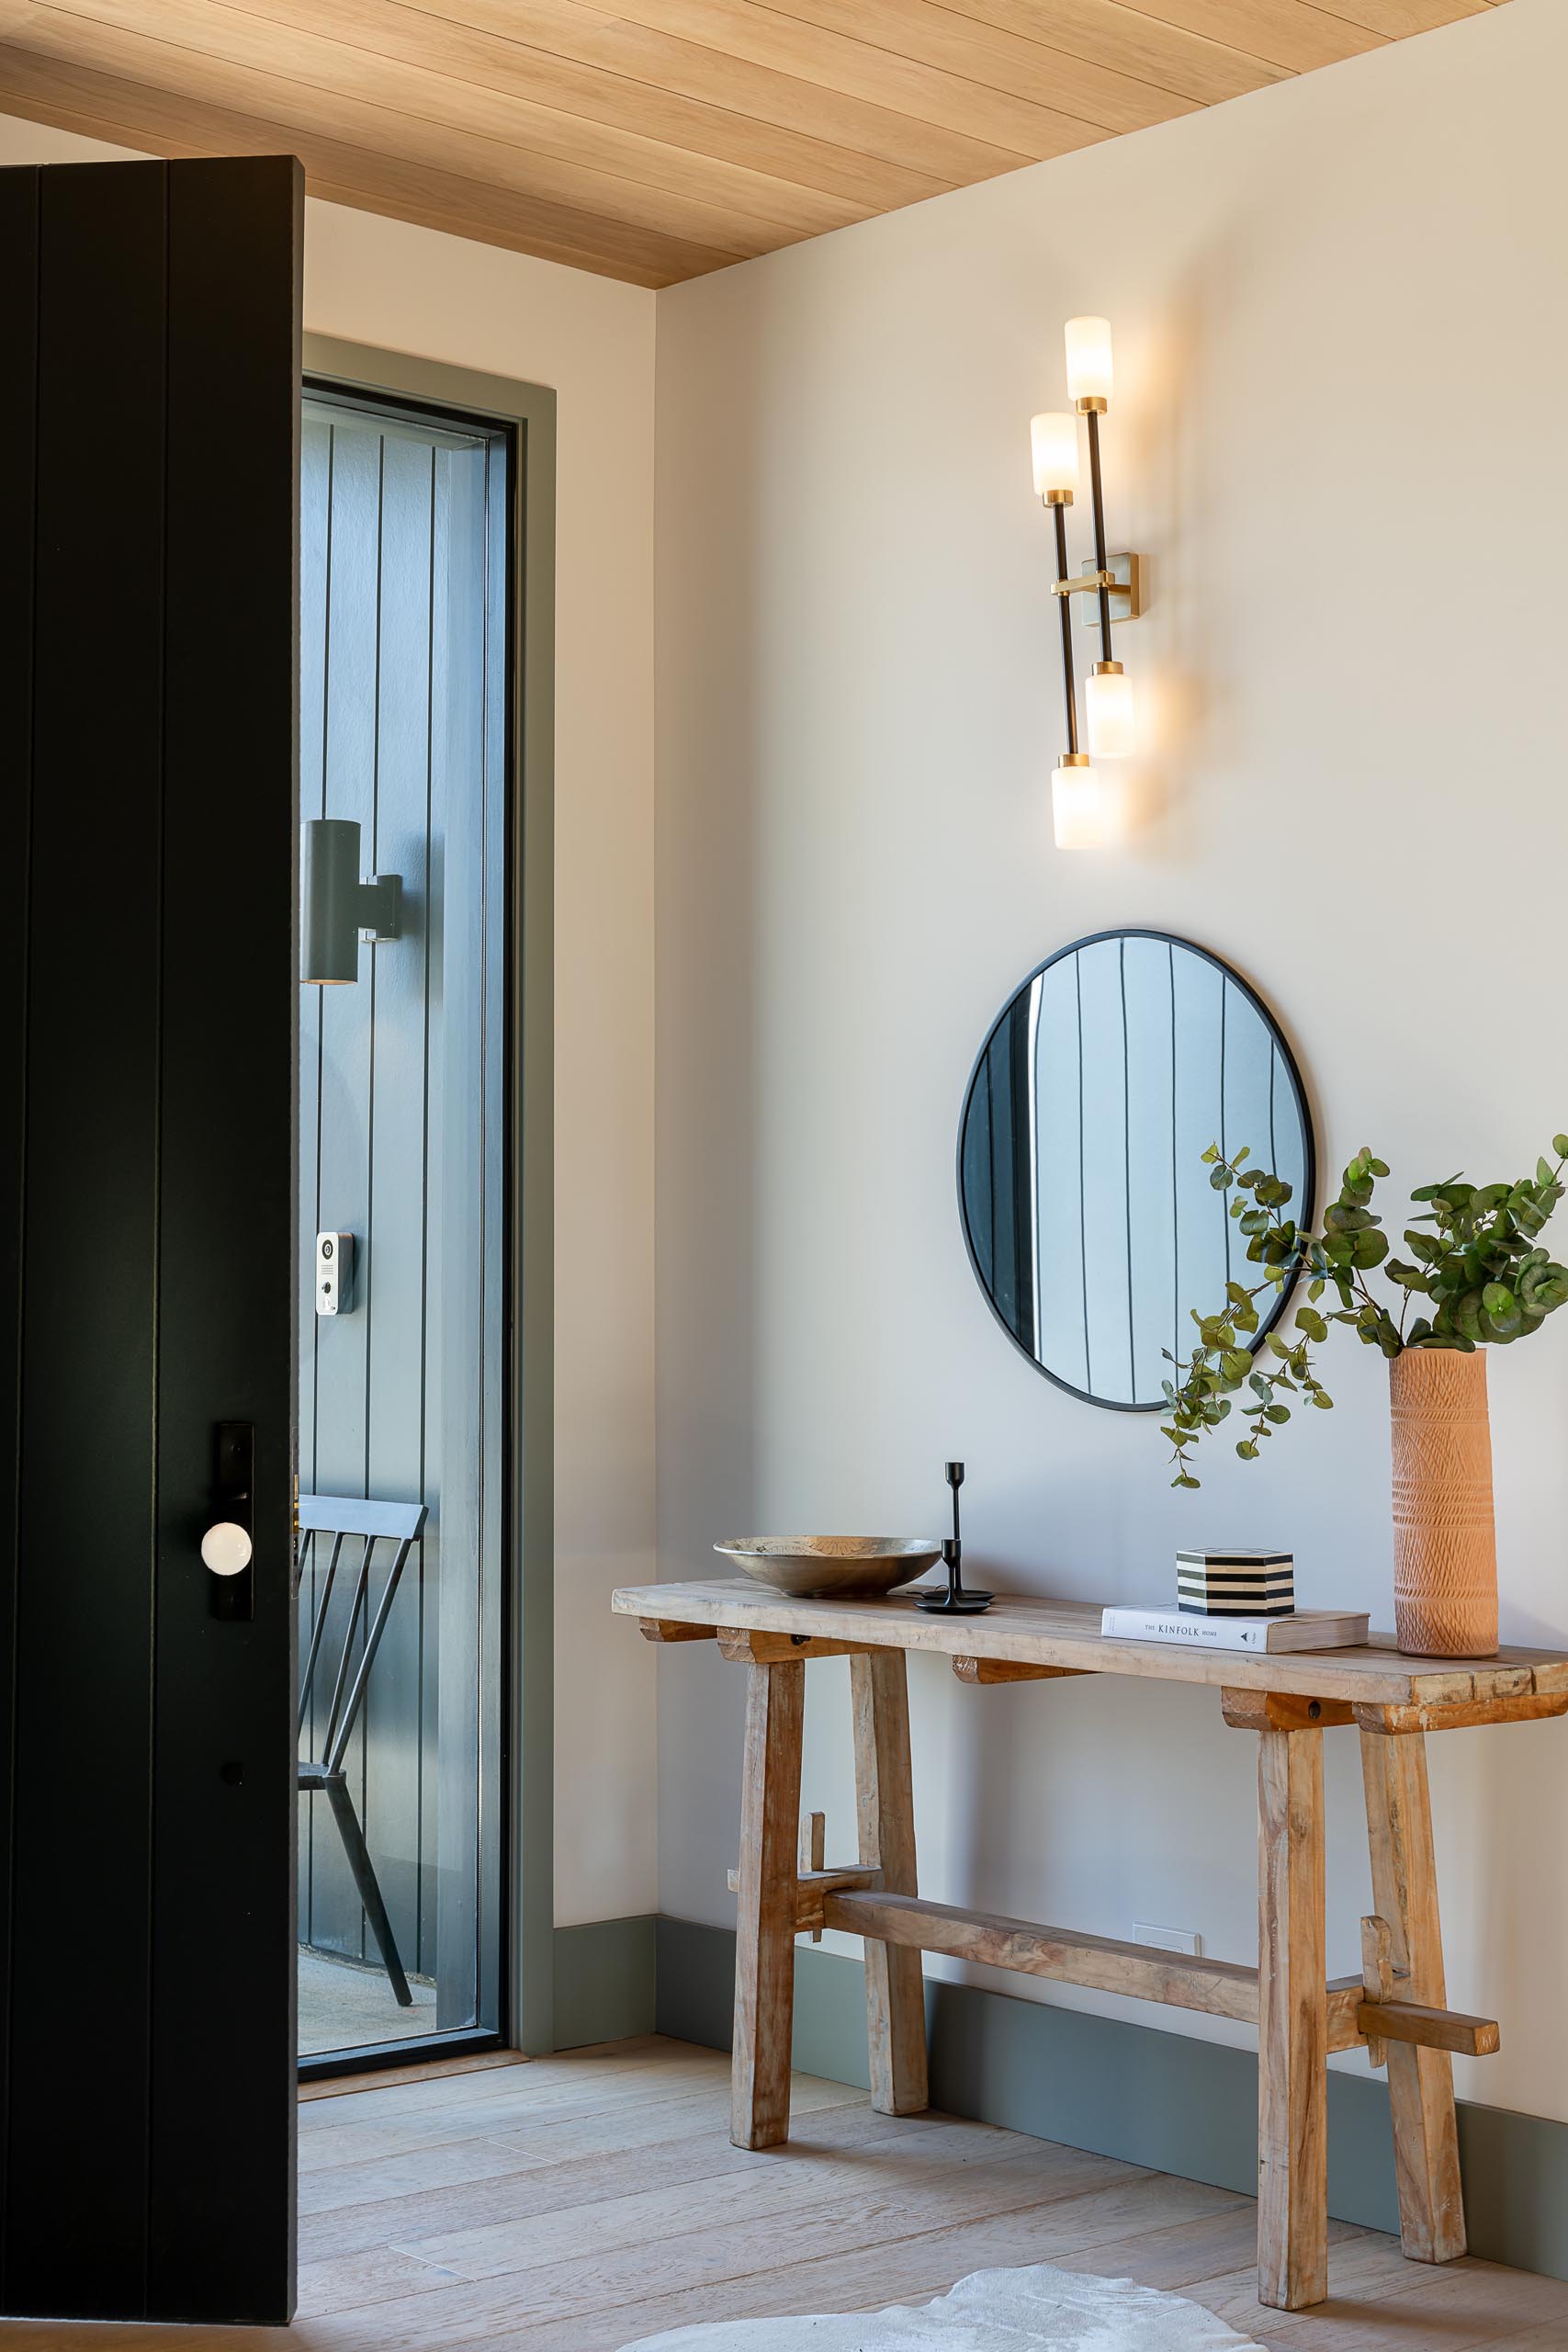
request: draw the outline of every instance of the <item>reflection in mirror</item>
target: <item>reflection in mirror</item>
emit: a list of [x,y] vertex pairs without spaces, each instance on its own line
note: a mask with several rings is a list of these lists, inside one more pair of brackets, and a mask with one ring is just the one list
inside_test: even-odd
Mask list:
[[[964,1111],[959,1158],[961,1204],[969,1252],[983,1290],[1008,1333],[1046,1376],[1089,1400],[1123,1408],[1160,1408],[1171,1366],[1163,1351],[1189,1352],[1192,1306],[1211,1313],[1228,1279],[1256,1278],[1224,1193],[1213,1189],[1201,1154],[1213,1141],[1228,1153],[1241,1146],[1293,1188],[1289,1213],[1302,1218],[1313,1208],[1314,1148],[1303,1086],[1287,1045],[1266,1008],[1238,975],[1204,950],[1165,934],[1127,930],[1064,948],[1031,976],[999,1015],[976,1065]],[[1263,1319],[1255,1348],[1284,1309],[1283,1295]]]

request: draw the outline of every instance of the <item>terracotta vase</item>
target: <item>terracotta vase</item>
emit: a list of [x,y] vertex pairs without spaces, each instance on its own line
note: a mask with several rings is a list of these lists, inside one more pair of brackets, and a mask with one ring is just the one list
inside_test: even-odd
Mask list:
[[1490,1656],[1497,1647],[1498,1613],[1491,1450],[1485,1350],[1471,1352],[1408,1349],[1390,1362],[1396,1631],[1400,1652],[1424,1656]]

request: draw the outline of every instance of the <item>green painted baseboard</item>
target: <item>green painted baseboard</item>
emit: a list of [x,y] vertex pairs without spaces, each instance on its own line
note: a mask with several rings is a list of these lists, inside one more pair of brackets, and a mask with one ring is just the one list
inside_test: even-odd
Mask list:
[[554,2047],[564,2050],[649,2033],[656,2030],[657,1922],[652,1915],[556,1928],[554,1935]]
[[[1256,2188],[1256,2058],[1250,2052],[963,1985],[928,1980],[926,1991],[932,2103],[947,2111],[1249,2194]],[[735,1939],[732,1930],[649,1915],[555,1930],[556,2047],[563,2050],[651,2031],[721,2050],[730,2046]],[[1568,2124],[1461,2102],[1460,2131],[1472,2252],[1488,2259],[1568,2279]],[[1329,2204],[1334,2216],[1366,2227],[1398,2229],[1387,2092],[1381,2078],[1329,2074]],[[868,2084],[863,1971],[859,1961],[802,1946],[797,1950],[793,2056],[799,2070],[863,2087]]]
[[[932,2103],[944,2110],[1249,2194],[1256,2189],[1257,2058],[1246,2051],[971,1987],[928,1980],[926,1988]],[[1568,2124],[1461,2102],[1460,2134],[1472,2252],[1486,2259],[1568,2279]],[[1387,2089],[1379,2077],[1329,2073],[1329,2202],[1334,2216],[1366,2227],[1398,2229]],[[734,1931],[660,1917],[656,1932],[657,2028],[665,2034],[717,2049],[730,2046]],[[867,2078],[863,1968],[858,1961],[801,1946],[797,1953],[793,2059],[801,2070],[864,2087]]]

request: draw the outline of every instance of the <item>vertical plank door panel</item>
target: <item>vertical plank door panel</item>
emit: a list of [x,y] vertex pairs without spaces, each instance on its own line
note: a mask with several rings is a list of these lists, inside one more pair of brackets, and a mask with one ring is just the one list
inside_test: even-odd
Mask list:
[[[450,765],[446,722],[451,606],[448,587],[450,516],[449,453],[436,450],[432,482],[431,778],[424,949],[428,963],[431,1010],[425,1057],[428,1136],[425,1182],[425,1235],[429,1306],[422,1334],[425,1422],[434,1438],[426,1472],[426,1498],[432,1509],[420,1553],[423,1667],[422,1722],[422,1780],[434,1832],[427,1838],[421,1920],[421,1948],[435,1959],[438,2028],[451,2024],[462,2007],[452,1961],[460,1954],[457,1890],[454,1883],[460,1842],[453,1838],[448,1781],[441,1776],[441,1755],[451,1756],[462,1715],[461,1693],[449,1687],[454,1674],[453,1642],[443,1640],[450,1610],[443,1569],[447,1500],[446,1249],[447,1213],[444,1140],[447,1118],[446,944],[449,880],[445,840]],[[448,1731],[445,1708],[450,1703],[453,1729]]]
[[[375,1289],[364,1298],[368,1320],[367,1465],[369,1492],[380,1499],[424,1500],[426,1476],[438,1469],[428,1458],[422,1340],[426,1314],[425,1182],[430,786],[430,596],[433,449],[427,443],[389,432],[381,452],[376,826],[367,843],[367,869],[401,875],[401,940],[361,957],[376,989],[372,1060],[371,1194],[376,1222]],[[420,1950],[422,1547],[416,1547],[406,1567],[367,1688],[365,1713],[366,1835],[405,1969],[434,1964]],[[391,1562],[389,1547],[381,1546],[377,1584]]]
[[[297,951],[291,920],[297,847],[295,681],[301,174],[289,157],[189,162],[169,175],[162,1036],[160,1102],[157,1663],[153,1834],[161,1877],[153,1920],[149,2307],[186,2317],[267,2319],[287,2310],[292,2285],[295,1942],[291,1886],[294,1427],[274,1408],[294,1380],[293,1286],[282,1275],[294,1250]],[[212,1490],[217,1421],[255,1429],[254,1616],[247,1623],[219,1620],[197,1544]],[[235,2201],[242,2201],[253,2245],[236,2243]]]
[[[330,560],[332,432],[324,419],[307,413],[301,427],[299,702],[299,801],[302,819],[326,815],[324,737],[328,668],[326,617]],[[319,1492],[316,1470],[316,1334],[314,1245],[319,1221],[319,1123],[324,989],[303,986],[299,990],[298,1249],[295,1289],[298,1305],[298,1472],[301,1492]],[[297,1913],[300,1939],[312,1941],[314,1799],[298,1798]],[[301,1657],[305,1656],[330,1550],[312,1540],[303,1550],[296,1637]],[[310,1755],[317,1724],[315,1697],[310,1694],[300,1753]]]
[[[318,1153],[320,1227],[356,1235],[355,1312],[314,1319],[316,1436],[315,1491],[359,1497],[367,1494],[368,1342],[376,1286],[377,1238],[371,1173],[371,1139],[375,1113],[370,1074],[378,952],[361,948],[356,983],[322,989]],[[381,435],[375,424],[340,416],[333,426],[324,741],[327,813],[361,824],[361,869],[368,873],[376,815]],[[341,1840],[321,1820],[313,1825],[311,1922],[313,1943],[355,1960],[375,1957]],[[345,1544],[322,1650],[335,1660],[349,1632],[362,1546],[355,1539]],[[364,1724],[361,1716],[345,1754],[344,1766],[356,1812],[365,1819]],[[363,1651],[364,1613],[351,1635],[354,1657]]]
[[[153,1234],[156,1227],[164,469],[165,167],[125,164],[42,175],[29,944],[17,1639],[21,1663],[14,1722],[12,2060],[6,2173],[8,2218],[4,2309],[107,2317],[145,2292],[152,1845],[148,1761],[152,1737],[152,1556],[155,1410]],[[81,2114],[96,2117],[94,2221],[64,2260],[58,2217],[82,2207]],[[107,1955],[111,1954],[116,2031],[102,2034]]]
[[488,1110],[485,1084],[485,822],[486,454],[482,446],[452,447],[437,452],[438,514],[444,526],[437,592],[441,645],[432,687],[434,778],[431,871],[441,877],[442,921],[432,951],[440,1015],[442,1115],[432,1135],[432,1161],[439,1160],[439,1223],[431,1232],[434,1283],[430,1335],[440,1354],[438,1452],[440,1496],[436,1575],[440,1740],[436,1800],[439,1821],[438,2022],[445,2029],[472,2022],[479,2005],[475,1962],[479,1939],[479,1842],[481,1691],[475,1664],[481,1653],[483,1306],[486,1255],[483,1173]]
[[[486,539],[485,737],[483,747],[482,973],[476,978],[484,1005],[483,1103],[484,1138],[479,1209],[481,1266],[479,1599],[483,1618],[497,1623],[505,1572],[506,1500],[510,1480],[505,1353],[512,1321],[507,1304],[523,1274],[512,1266],[507,1233],[508,956],[510,932],[508,836],[513,774],[513,584],[520,571],[520,554],[513,541],[513,488],[525,460],[521,435],[491,436],[483,458]],[[484,1925],[502,1917],[509,1864],[503,1846],[521,1837],[521,1822],[509,1829],[502,1785],[501,1684],[503,1672],[498,1646],[491,1652],[490,1688],[496,1692],[481,1713],[483,1741],[478,1829],[479,1889],[479,2015],[488,2020],[503,2015],[503,1939]]]
[[[32,786],[33,562],[38,413],[37,384],[40,182],[38,170],[0,171],[0,253],[9,256],[7,316],[11,338],[8,364],[0,372],[0,444],[7,454],[0,471],[0,721],[5,729],[0,797],[21,880],[12,898],[12,920],[0,930],[0,1097],[14,1112],[0,1128],[0,1816],[6,1841],[0,1874],[0,2157],[6,2154],[5,2125],[9,2110],[10,2036],[2,2027],[10,2011],[13,1739],[17,1692],[16,1613],[18,1595],[22,1293],[20,1282],[26,1141],[26,1036]],[[5,2278],[8,2199],[0,2195],[0,2280]]]
[[[294,711],[299,173],[287,161],[72,165],[0,175],[0,291],[14,334],[1,398],[10,430],[0,525],[6,795],[22,877],[3,1036],[21,1160],[0,1162],[9,1445],[0,1505],[0,1610],[8,1672],[0,2038],[0,2307],[15,2316],[287,2320],[292,2308],[291,1641]],[[255,1428],[254,1620],[219,1620],[197,1545],[217,1508],[215,1425],[232,1417]]]

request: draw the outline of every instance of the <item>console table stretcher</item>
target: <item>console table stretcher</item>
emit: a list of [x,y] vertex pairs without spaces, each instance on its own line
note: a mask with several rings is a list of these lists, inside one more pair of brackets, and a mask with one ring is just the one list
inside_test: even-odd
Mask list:
[[[764,2148],[786,2139],[795,1935],[832,1927],[864,1938],[873,2104],[886,2113],[918,2112],[927,2095],[919,1952],[927,1951],[1257,2024],[1259,2037],[1258,2299],[1279,2309],[1304,2309],[1326,2297],[1326,2056],[1359,2045],[1388,2068],[1404,2251],[1413,2259],[1447,2262],[1465,2252],[1450,2053],[1485,2055],[1499,2046],[1496,2023],[1447,2008],[1424,1741],[1429,1732],[1568,1713],[1568,1653],[1513,1649],[1479,1660],[1405,1658],[1384,1635],[1358,1649],[1258,1655],[1102,1639],[1098,1607],[1001,1596],[987,1615],[946,1620],[919,1613],[908,1599],[799,1601],[744,1581],[717,1580],[624,1589],[612,1601],[654,1642],[687,1643],[710,1637],[748,1672],[739,1903],[732,2136],[739,2146]],[[1258,1736],[1259,1964],[1215,1962],[922,1900],[918,1894],[905,1669],[909,1650],[942,1654],[972,1688],[1106,1673],[1214,1686],[1227,1723]],[[826,1869],[816,1835],[806,1868],[797,1860],[805,1663],[817,1657],[851,1658],[858,1838],[855,1864]],[[1322,1734],[1345,1725],[1359,1730],[1376,1915],[1363,1922],[1363,1975],[1325,1983]]]

